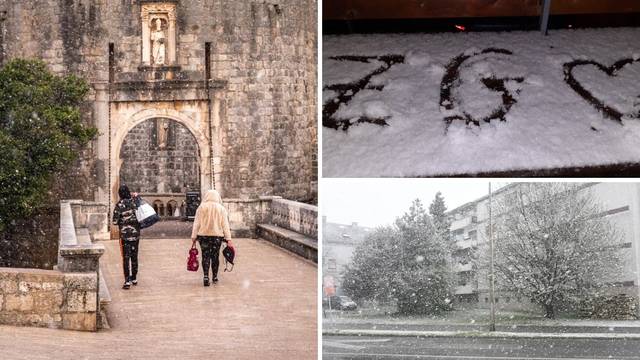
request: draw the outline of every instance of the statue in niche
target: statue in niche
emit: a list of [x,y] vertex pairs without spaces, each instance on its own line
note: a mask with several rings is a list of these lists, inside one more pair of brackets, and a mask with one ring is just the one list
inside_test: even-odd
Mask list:
[[159,18],[155,18],[152,22],[154,28],[150,36],[151,40],[152,62],[155,65],[165,65],[165,33],[162,24],[162,20]]
[[159,119],[157,125],[157,140],[158,148],[161,149],[166,149],[168,145],[169,131],[170,124],[168,123],[170,122],[165,119]]

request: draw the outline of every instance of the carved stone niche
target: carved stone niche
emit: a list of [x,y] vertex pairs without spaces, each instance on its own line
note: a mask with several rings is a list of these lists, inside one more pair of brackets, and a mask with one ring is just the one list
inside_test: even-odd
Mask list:
[[143,67],[172,67],[176,61],[176,1],[166,0],[164,1],[141,1],[142,46],[142,63]]

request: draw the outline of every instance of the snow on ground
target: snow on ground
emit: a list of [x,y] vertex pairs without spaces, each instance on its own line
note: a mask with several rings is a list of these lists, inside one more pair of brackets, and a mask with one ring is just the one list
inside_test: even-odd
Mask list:
[[498,171],[576,167],[640,162],[640,28],[552,30],[546,38],[537,32],[356,35],[323,37],[323,176],[331,177],[426,176]]

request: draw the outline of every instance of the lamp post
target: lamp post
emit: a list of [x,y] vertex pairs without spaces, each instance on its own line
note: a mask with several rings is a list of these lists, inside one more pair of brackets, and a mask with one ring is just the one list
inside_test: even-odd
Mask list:
[[550,9],[551,0],[541,0],[542,6],[540,26],[540,30],[542,34],[546,36],[547,34],[548,24]]
[[494,246],[493,235],[492,212],[492,197],[491,182],[489,182],[489,231],[490,253],[490,309],[491,313],[490,322],[490,331],[495,331],[495,311],[494,278]]

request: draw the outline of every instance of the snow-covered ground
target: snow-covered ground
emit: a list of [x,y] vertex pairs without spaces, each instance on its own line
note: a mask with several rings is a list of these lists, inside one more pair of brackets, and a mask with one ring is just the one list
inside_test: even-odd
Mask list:
[[323,177],[423,176],[465,174],[484,172],[593,166],[640,162],[640,28],[554,30],[545,38],[537,32],[363,35],[324,36],[323,52]]

